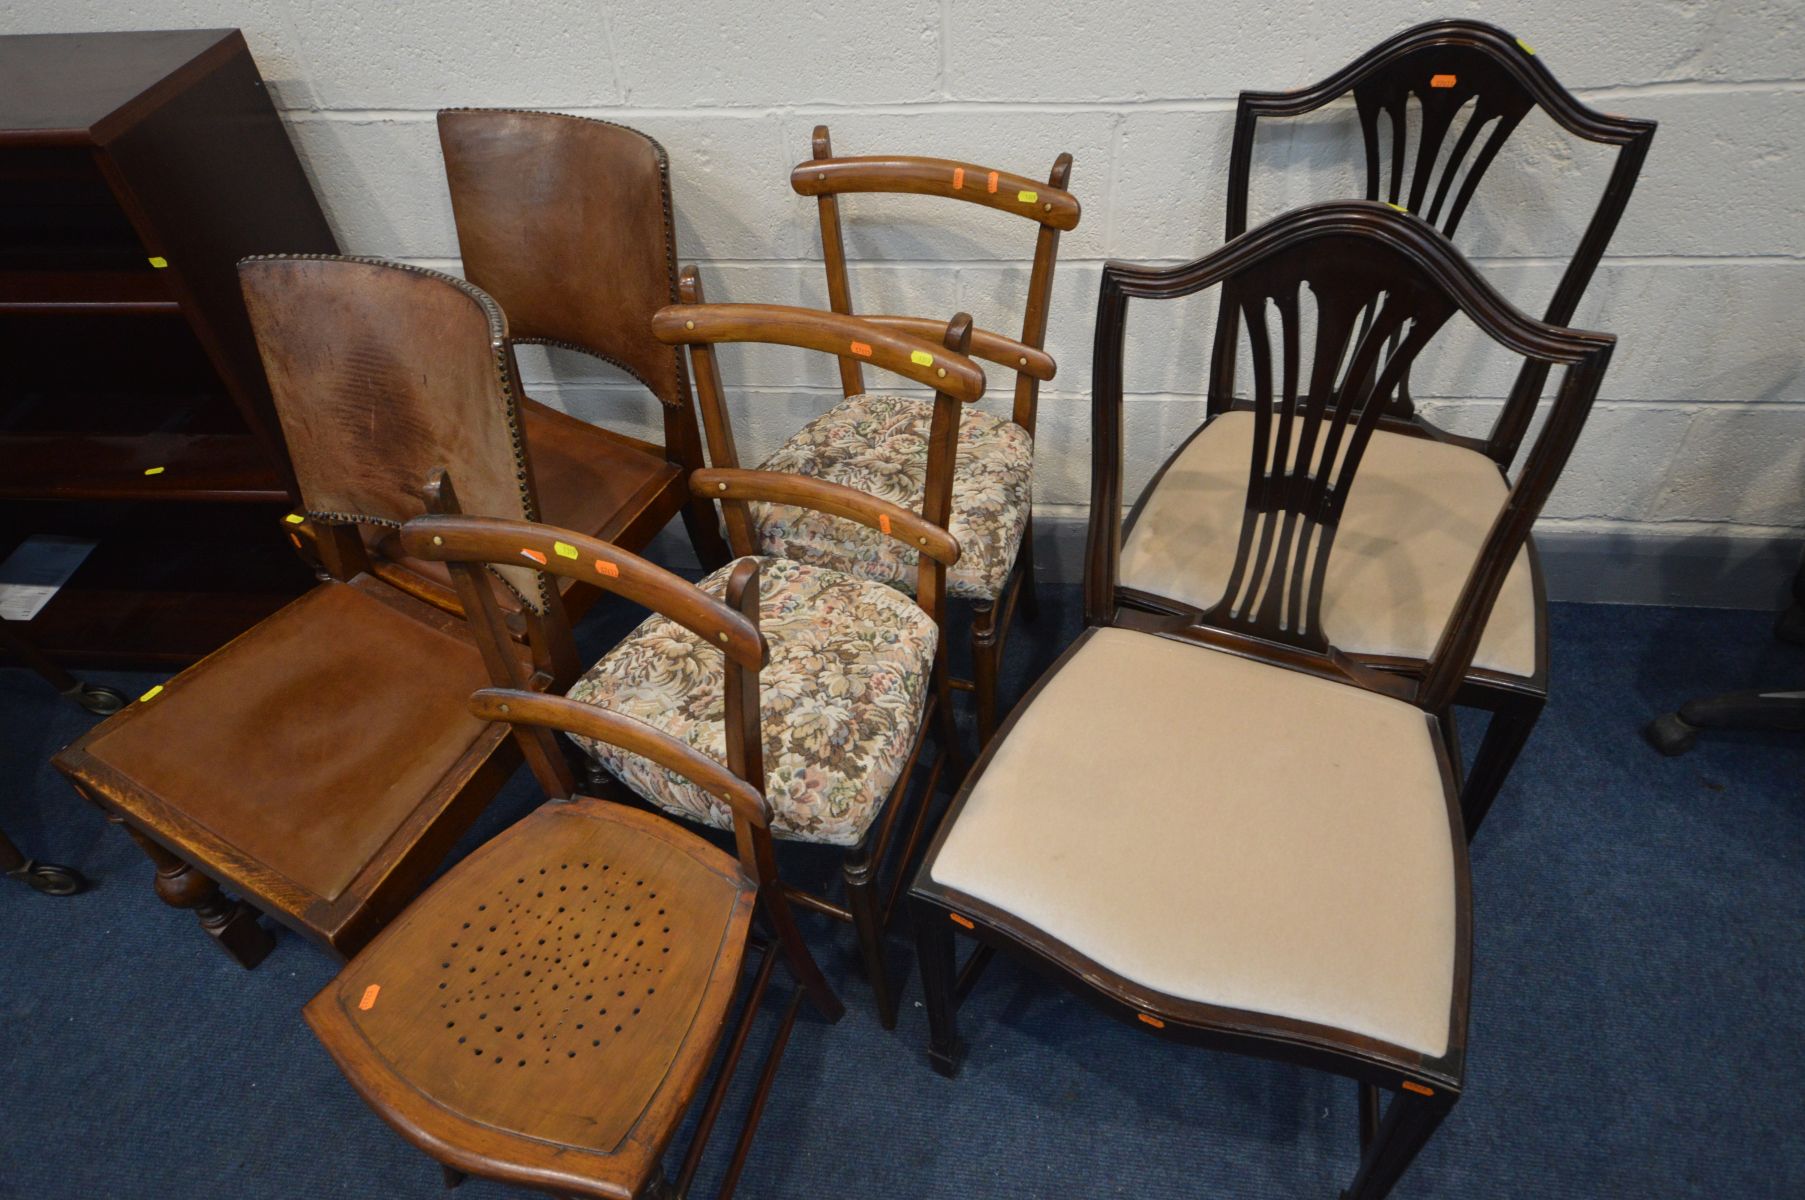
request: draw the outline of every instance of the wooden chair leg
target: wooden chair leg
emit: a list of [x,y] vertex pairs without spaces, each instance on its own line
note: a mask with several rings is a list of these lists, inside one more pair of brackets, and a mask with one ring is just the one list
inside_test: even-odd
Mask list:
[[978,605],[974,611],[971,644],[973,666],[974,694],[978,731],[978,747],[980,754],[994,735],[997,724],[997,689],[999,662],[998,629],[1000,602]]
[[897,1017],[896,998],[892,989],[885,963],[882,905],[876,878],[878,863],[868,851],[843,861],[842,871],[847,897],[847,906],[852,915],[864,971],[874,993],[882,1027],[887,1030],[894,1029]]
[[956,1075],[958,1068],[956,1017],[957,1005],[954,934],[943,912],[925,905],[915,904],[911,912],[918,952],[920,973],[929,1025],[929,1061],[936,1072],[949,1078]]
[[1469,773],[1461,789],[1461,802],[1467,839],[1471,841],[1484,820],[1539,719],[1544,703],[1541,699],[1526,699],[1493,712]]
[[462,1185],[468,1177],[467,1173],[446,1164],[440,1164],[443,1184],[447,1190],[454,1189]]
[[1023,540],[1018,555],[1018,561],[1021,574],[1018,603],[1025,618],[1031,621],[1038,620],[1039,610],[1034,562],[1034,532],[1031,520],[1024,532]]
[[226,897],[214,880],[179,858],[115,814],[109,813],[107,819],[121,826],[151,860],[156,869],[155,892],[169,906],[194,910],[203,930],[242,967],[249,969],[258,965],[274,946],[274,937],[260,924],[257,911],[246,903]]
[[1388,1195],[1451,1108],[1458,1095],[1439,1089],[1433,1096],[1422,1096],[1407,1090],[1395,1093],[1386,1109],[1375,1134],[1365,1147],[1357,1173],[1351,1185],[1342,1195],[1344,1200],[1379,1200]]
[[707,572],[717,569],[730,561],[732,554],[720,530],[718,514],[715,505],[704,498],[692,497],[682,510],[682,518],[688,535],[703,570]]

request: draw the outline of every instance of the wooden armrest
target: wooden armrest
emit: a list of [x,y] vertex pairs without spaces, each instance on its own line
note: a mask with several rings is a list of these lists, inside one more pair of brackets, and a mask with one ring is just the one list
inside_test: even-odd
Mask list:
[[[891,329],[859,317],[805,308],[755,304],[685,304],[662,307],[653,317],[653,333],[663,342],[671,345],[748,342],[795,346],[840,356],[852,356],[968,403],[981,398],[987,384],[982,369],[968,356],[921,337]],[[953,321],[969,324],[969,317],[960,313]]]
[[602,540],[531,522],[467,516],[424,515],[408,521],[401,529],[402,544],[409,556],[432,561],[522,565],[583,581],[623,596],[684,626],[749,670],[760,669],[766,661],[766,646],[754,622],[675,574]]
[[1075,228],[1081,217],[1081,206],[1072,194],[1049,183],[956,160],[908,156],[814,158],[798,164],[790,175],[793,188],[799,194],[813,196],[861,192],[879,192],[933,195],[962,200],[1034,220],[1062,231]]
[[770,809],[764,796],[719,763],[643,722],[605,709],[566,698],[510,689],[484,688],[470,696],[470,711],[481,720],[547,728],[599,741],[643,757],[682,776],[730,806],[736,814],[758,828],[769,829]]
[[852,520],[898,540],[950,568],[960,557],[959,542],[948,531],[906,508],[842,484],[781,472],[732,468],[710,468],[691,472],[692,493],[710,499],[772,502],[806,508]]
[[[1020,372],[1043,382],[1052,380],[1056,372],[1056,363],[1050,355],[1012,338],[973,326],[969,351],[971,357],[995,363]],[[863,320],[931,340],[944,331],[944,324],[931,318],[860,314]]]

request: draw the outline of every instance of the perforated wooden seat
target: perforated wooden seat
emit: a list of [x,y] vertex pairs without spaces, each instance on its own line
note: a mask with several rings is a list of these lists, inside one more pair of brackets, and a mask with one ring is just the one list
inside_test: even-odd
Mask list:
[[478,850],[425,893],[305,1008],[306,1019],[363,1098],[407,1139],[443,1162],[521,1184],[587,1196],[627,1197],[648,1186],[720,1039],[743,959],[757,887],[737,861],[654,815],[583,797],[545,805]]

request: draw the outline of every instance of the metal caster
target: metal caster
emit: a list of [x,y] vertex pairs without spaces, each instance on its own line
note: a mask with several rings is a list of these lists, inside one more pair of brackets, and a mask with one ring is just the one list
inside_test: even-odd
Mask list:
[[21,866],[8,874],[19,879],[38,892],[54,896],[69,896],[83,891],[88,885],[87,879],[75,869],[55,864],[41,863],[29,860]]
[[93,714],[107,716],[117,712],[125,706],[125,697],[115,689],[97,685],[83,683],[67,695],[82,707]]
[[1684,721],[1677,712],[1662,715],[1649,722],[1642,730],[1647,741],[1665,756],[1677,756],[1692,749],[1696,741],[1698,730]]

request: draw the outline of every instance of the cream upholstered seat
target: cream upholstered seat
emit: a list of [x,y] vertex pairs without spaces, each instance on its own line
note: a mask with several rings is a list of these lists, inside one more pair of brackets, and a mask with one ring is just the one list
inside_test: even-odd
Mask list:
[[[827,569],[784,560],[760,559],[760,626],[770,652],[760,676],[760,708],[766,781],[763,790],[773,809],[771,830],[779,837],[847,846],[859,844],[901,773],[921,724],[938,634],[933,618],[899,591]],[[727,762],[724,655],[677,622],[655,614],[601,659],[569,691],[570,698],[633,717],[722,762]],[[646,800],[679,816],[721,828],[733,827],[729,807],[687,779],[617,747],[576,738],[586,751]],[[703,579],[699,588],[719,598],[738,559]]]
[[1116,628],[1095,629],[1018,716],[956,817],[928,871],[935,882],[1010,913],[1128,980],[1175,998],[1312,1022],[1437,1056],[1448,1049],[1457,939],[1455,834],[1430,722],[1418,707],[1361,689],[1192,644]]
[[[1509,488],[1490,458],[1461,447],[1381,430],[1374,432],[1352,485],[1327,569],[1322,602],[1323,626],[1330,641],[1345,652],[1426,660],[1430,656]],[[1119,586],[1206,609],[1220,599],[1234,562],[1246,494],[1254,424],[1252,413],[1231,410],[1211,420],[1175,458],[1148,497],[1121,549]],[[1535,595],[1526,548],[1509,574],[1488,621],[1472,667],[1526,678],[1536,674]]]
[[[999,597],[1016,557],[1031,507],[1032,436],[1011,420],[968,408],[963,412],[953,476],[949,532],[960,542],[961,558],[948,573],[948,594],[983,601]],[[815,477],[839,483],[919,512],[924,494],[932,402],[890,395],[860,394],[848,398],[803,428],[761,465],[766,470]],[[916,580],[916,554],[880,531],[818,511],[757,502],[751,508],[761,550],[768,555],[826,566],[913,593]]]

